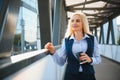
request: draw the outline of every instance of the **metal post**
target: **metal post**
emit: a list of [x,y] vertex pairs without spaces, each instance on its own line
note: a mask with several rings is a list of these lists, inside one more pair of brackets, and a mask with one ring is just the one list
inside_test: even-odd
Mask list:
[[21,31],[22,29],[21,34],[21,50],[23,54],[24,50],[24,45],[25,45],[24,41],[24,37],[25,33],[24,30],[24,26],[25,24],[23,19],[21,19],[21,27],[22,27]]
[[59,26],[60,28],[59,24],[60,10],[60,4],[61,0],[55,0],[54,13],[53,27],[53,43],[54,45],[58,45],[59,37]]
[[41,48],[44,48],[44,46],[47,42],[51,42],[51,26],[50,19],[51,21],[50,16],[50,9],[49,4],[50,6],[49,1],[50,0],[38,0],[38,8],[39,12],[38,10],[39,14],[39,18],[40,28],[40,35],[41,39],[40,37],[41,41]]
[[40,36],[40,32],[39,19],[39,15],[36,16],[38,16],[37,19],[37,49],[41,49],[41,43]]
[[111,32],[112,44],[115,44],[115,38],[114,34],[113,21],[111,19],[109,23],[110,24],[111,30]]

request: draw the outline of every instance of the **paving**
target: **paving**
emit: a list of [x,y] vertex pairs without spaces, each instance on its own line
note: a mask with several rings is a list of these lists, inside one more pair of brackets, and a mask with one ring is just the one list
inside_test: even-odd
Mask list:
[[104,57],[102,57],[102,63],[94,66],[96,73],[96,80],[120,80],[120,64],[119,64]]

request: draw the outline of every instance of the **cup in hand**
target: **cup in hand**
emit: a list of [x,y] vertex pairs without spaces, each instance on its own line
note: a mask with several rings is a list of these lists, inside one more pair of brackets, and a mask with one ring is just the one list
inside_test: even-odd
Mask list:
[[79,57],[84,56],[84,53],[83,52],[80,52],[76,53],[77,58],[81,64],[82,61],[83,63],[83,60],[80,60]]

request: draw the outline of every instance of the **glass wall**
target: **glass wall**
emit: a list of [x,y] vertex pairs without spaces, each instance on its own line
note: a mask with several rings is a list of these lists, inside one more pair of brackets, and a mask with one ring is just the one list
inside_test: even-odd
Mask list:
[[117,34],[117,44],[120,45],[120,16],[118,16],[117,19],[117,32],[116,30]]
[[[120,16],[115,17],[112,21],[113,23],[113,28],[114,32],[113,30],[115,39],[115,44],[120,45]],[[107,22],[104,24],[103,25],[104,39],[104,44],[106,44],[108,31],[109,23],[110,22]],[[100,40],[100,26],[99,28],[98,26],[97,31],[98,40]],[[110,30],[109,39],[109,43],[107,44],[112,44],[112,39],[111,32]],[[101,45],[103,43],[103,39],[101,39]],[[93,33],[95,36],[95,31]]]
[[37,21],[38,23],[37,14],[38,16],[37,7],[37,0],[22,0],[22,4],[20,8],[18,22],[17,21],[16,31],[14,39],[14,43],[12,55],[14,55],[27,52],[29,51],[33,51],[41,48],[37,48],[41,46],[36,46],[41,44],[37,43],[41,41],[38,41],[38,36],[40,32],[37,32],[40,30],[37,30],[39,25],[38,25]]
[[[117,17],[112,20],[113,24],[114,35],[115,39],[115,44],[120,44],[120,25],[119,20],[120,22],[120,17],[119,16]],[[105,43],[106,45],[107,37],[108,29],[109,23],[108,22],[103,25],[104,35]],[[112,40],[111,31],[110,33],[109,36],[110,34],[109,40],[109,44],[112,44]]]

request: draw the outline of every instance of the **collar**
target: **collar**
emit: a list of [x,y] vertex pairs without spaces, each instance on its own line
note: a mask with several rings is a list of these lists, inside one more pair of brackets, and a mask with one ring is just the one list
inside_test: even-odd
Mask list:
[[[85,34],[83,38],[83,39],[88,38],[90,38],[89,35]],[[71,39],[75,40],[75,38],[73,34],[72,34],[70,38]]]

